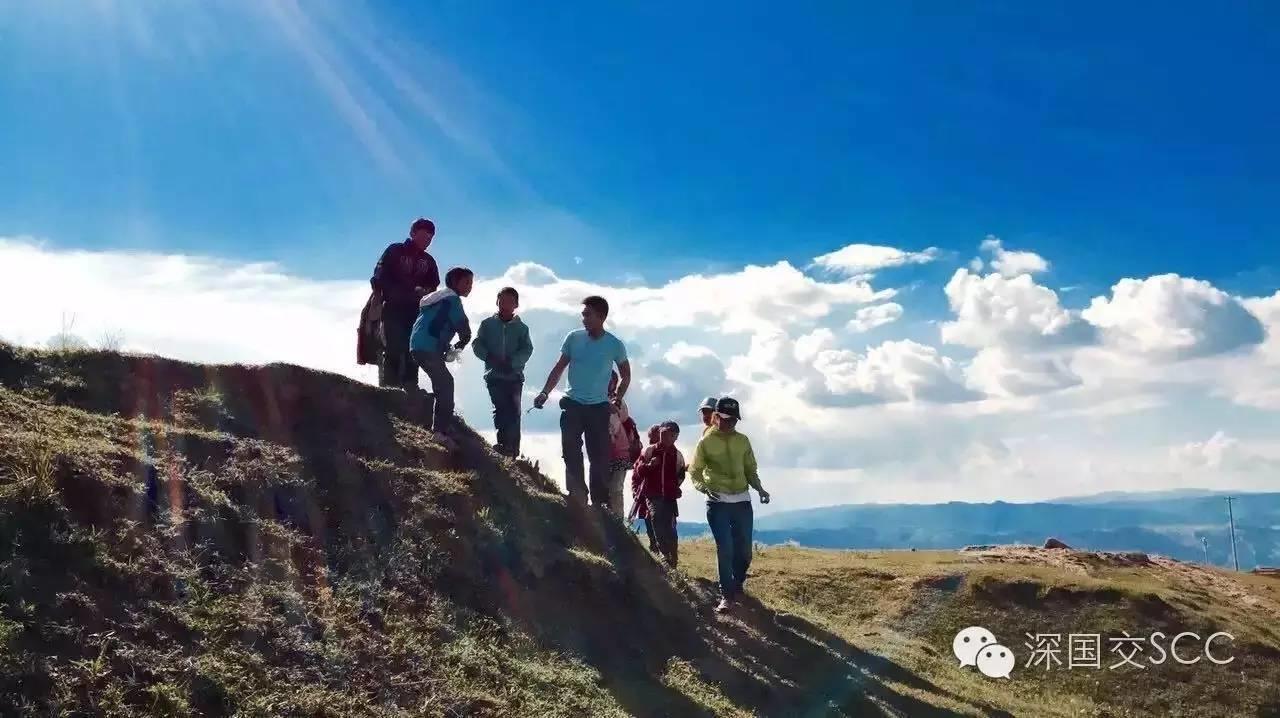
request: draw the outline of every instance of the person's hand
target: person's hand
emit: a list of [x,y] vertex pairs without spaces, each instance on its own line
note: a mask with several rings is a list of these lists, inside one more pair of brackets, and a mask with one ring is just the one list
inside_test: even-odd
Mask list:
[[545,392],[540,392],[535,398],[533,402],[533,406],[538,409],[542,409],[548,399],[548,394]]
[[767,491],[761,490],[759,492],[760,500],[761,504],[766,504],[770,503],[770,495]]

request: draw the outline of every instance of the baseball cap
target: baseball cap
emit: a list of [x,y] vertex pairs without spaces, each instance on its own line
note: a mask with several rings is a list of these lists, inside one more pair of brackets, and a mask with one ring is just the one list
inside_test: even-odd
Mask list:
[[700,410],[710,410],[714,411],[717,405],[717,401],[718,401],[716,397],[708,397],[703,400],[700,406]]
[[724,417],[741,420],[739,403],[734,399],[729,397],[725,397],[718,400],[715,407],[716,413]]

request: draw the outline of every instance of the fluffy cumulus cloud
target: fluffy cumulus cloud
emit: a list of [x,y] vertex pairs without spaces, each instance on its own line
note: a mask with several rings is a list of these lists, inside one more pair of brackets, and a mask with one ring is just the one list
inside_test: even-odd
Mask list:
[[[989,263],[992,270],[1005,277],[1014,277],[1025,274],[1034,274],[1048,271],[1050,265],[1046,259],[1034,252],[1022,250],[1018,251],[1005,249],[1002,240],[997,237],[989,235],[980,245],[981,252],[989,257]],[[983,269],[983,259],[976,258],[971,266],[976,273]]]
[[940,253],[934,246],[921,251],[907,251],[893,247],[865,244],[851,244],[833,252],[822,255],[814,259],[814,265],[821,268],[852,275],[870,274],[880,270],[912,264],[925,264],[936,260]]
[[974,399],[975,395],[964,387],[961,370],[953,360],[940,354],[937,349],[909,340],[884,342],[861,353],[846,350],[824,349],[814,355],[815,380],[807,387],[806,397],[820,405],[839,406],[855,406],[903,401],[950,402]]
[[1258,344],[1265,338],[1261,321],[1237,299],[1203,281],[1166,274],[1142,279],[1122,279],[1113,286],[1111,297],[1096,297],[1082,313],[1084,319],[1099,328],[1106,343],[1118,350],[1158,360],[1174,360],[1214,355]]
[[1071,368],[1067,359],[1062,356],[1050,353],[1046,354],[1010,350],[1004,347],[995,346],[984,348],[976,354],[965,370],[966,383],[973,390],[990,396],[1005,397],[1029,396],[1057,391],[1081,384],[1082,380]]
[[1088,341],[1091,331],[1076,314],[1064,308],[1053,290],[1035,283],[1031,275],[1023,274],[1011,278],[1000,274],[979,275],[962,268],[957,270],[945,286],[944,292],[955,318],[941,326],[942,341],[977,348],[995,346],[1038,348]]
[[837,310],[889,299],[896,293],[891,289],[875,290],[867,279],[859,277],[829,281],[813,278],[785,261],[768,266],[748,266],[738,271],[712,275],[694,274],[657,286],[607,286],[574,279],[562,278],[548,268],[527,262],[514,266],[491,284],[522,284],[522,280],[532,276],[537,282],[521,293],[522,307],[577,314],[583,297],[593,294],[606,294],[611,305],[610,318],[618,327],[640,330],[671,328],[704,328],[723,332],[749,334],[771,328],[810,325]]
[[899,320],[903,316],[904,310],[900,304],[892,302],[861,308],[857,310],[854,317],[846,325],[849,330],[856,333],[866,332]]
[[[636,277],[614,286],[585,281],[532,262],[515,263],[498,276],[481,277],[466,307],[474,322],[490,312],[497,288],[515,284],[536,346],[525,393],[534,392],[555,359],[565,333],[579,326],[580,299],[601,293],[611,301],[610,326],[627,342],[636,378],[629,402],[641,425],[675,417],[691,429],[702,396],[732,393],[744,402],[746,423],[779,508],[858,501],[1019,500],[1113,488],[1135,489],[1204,484],[1206,475],[1245,489],[1272,479],[1279,453],[1258,428],[1275,422],[1280,400],[1280,295],[1238,300],[1203,282],[1173,277],[1123,280],[1081,314],[1063,306],[1056,293],[1034,281],[1040,263],[990,244],[991,270],[959,268],[945,285],[900,294],[869,275],[880,269],[940,260],[935,249],[918,252],[854,245],[821,257],[808,270],[780,262],[648,283]],[[58,250],[27,239],[0,241],[0,338],[27,344],[45,344],[64,329],[89,345],[105,343],[197,361],[302,364],[372,382],[374,371],[353,364],[354,321],[369,291],[366,280],[315,281],[274,266],[188,256]],[[489,428],[489,405],[478,361],[467,355],[456,367],[459,411],[477,428]],[[556,479],[562,474],[554,409],[527,416],[525,448]],[[926,304],[908,304],[922,292],[943,292],[946,314],[929,316]],[[1178,436],[1149,430],[1155,415]],[[696,433],[687,429],[682,448],[691,454]],[[697,496],[690,492],[685,509],[698,515]],[[49,292],[48,277],[59,277],[57,292]]]
[[1254,471],[1274,471],[1280,468],[1280,457],[1269,454],[1266,449],[1253,447],[1219,430],[1206,440],[1190,442],[1171,448],[1170,457],[1175,469],[1185,469],[1193,471],[1208,471],[1228,473],[1246,473]]

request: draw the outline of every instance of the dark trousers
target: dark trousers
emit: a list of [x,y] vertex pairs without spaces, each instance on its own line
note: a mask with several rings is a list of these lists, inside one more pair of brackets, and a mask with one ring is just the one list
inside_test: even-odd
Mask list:
[[432,352],[414,351],[412,357],[427,375],[431,382],[434,399],[434,411],[431,429],[435,431],[449,431],[452,427],[455,397],[454,379],[447,366],[443,352]]
[[518,456],[521,442],[521,417],[520,410],[523,381],[519,379],[491,379],[486,381],[493,407],[493,416],[497,446],[510,456]]
[[[650,551],[659,552],[659,547],[657,541],[657,537],[654,528],[654,523],[652,517],[647,514],[643,518],[643,520],[649,542]],[[644,499],[639,500],[644,501]]]
[[405,308],[398,308],[386,305],[382,311],[381,328],[383,350],[379,368],[379,385],[383,387],[393,387],[416,388],[418,384],[418,366],[410,352],[409,345],[410,336],[417,314],[416,310],[411,311]]
[[723,597],[732,598],[741,593],[752,556],[752,539],[753,509],[750,501],[731,503],[708,501],[707,506],[707,520],[716,544],[719,580]]
[[659,497],[647,497],[648,516],[646,520],[651,528],[651,540],[655,541],[659,552],[666,560],[669,566],[676,567],[678,560],[678,538],[676,526],[676,500]]
[[[574,402],[566,397],[560,403],[562,410],[560,421],[562,444],[562,453],[565,463],[566,486],[571,500],[584,504],[589,496],[595,506],[609,506],[608,480],[610,471],[610,444],[609,429],[610,407],[608,403],[585,405]],[[584,479],[583,449],[584,441],[590,466],[589,485]],[[615,511],[621,511],[621,507],[613,507]]]

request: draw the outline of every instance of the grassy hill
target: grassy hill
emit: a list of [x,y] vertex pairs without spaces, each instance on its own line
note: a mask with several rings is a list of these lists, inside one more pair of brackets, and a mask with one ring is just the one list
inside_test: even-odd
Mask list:
[[[753,597],[732,617],[712,614],[712,552],[704,543],[688,542],[684,570],[665,572],[617,518],[571,507],[535,467],[498,457],[474,434],[447,453],[418,428],[426,402],[292,366],[210,366],[99,352],[40,354],[0,345],[0,715],[486,716],[1237,715],[1280,715],[1280,582],[1163,562],[1149,563],[1063,552],[857,553],[761,548],[747,588]],[[1017,649],[1024,631],[1093,629],[1149,632],[1155,626],[1234,632],[1231,666],[1164,666],[1142,674],[1014,671],[1012,680],[993,680],[957,666],[949,647],[955,631],[974,623],[986,625]]]

